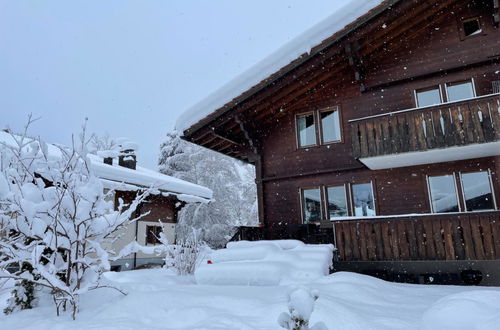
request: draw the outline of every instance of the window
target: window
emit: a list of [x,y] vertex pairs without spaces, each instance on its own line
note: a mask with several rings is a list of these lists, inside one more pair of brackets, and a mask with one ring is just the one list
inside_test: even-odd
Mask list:
[[162,227],[160,226],[146,226],[146,245],[150,245],[148,244],[154,245],[161,244],[161,243],[158,239],[159,236],[160,238],[160,234],[162,231]]
[[446,91],[448,102],[462,100],[475,97],[475,94],[473,84],[471,80],[464,81],[451,83],[446,84]]
[[489,172],[484,172],[461,173],[461,179],[466,211],[489,210],[495,209],[495,204],[494,202]]
[[325,143],[333,142],[341,140],[341,135],[340,118],[338,109],[333,109],[329,110],[324,110],[319,112],[320,114],[321,124],[322,142]]
[[418,90],[414,93],[416,93],[417,107],[422,107],[434,105],[442,103],[442,99],[441,92],[439,86],[435,86],[435,87],[424,89]]
[[346,197],[345,187],[343,184],[342,186],[326,187],[327,212],[329,220],[333,220],[337,217],[344,217],[348,216],[347,202]]
[[306,189],[302,190],[302,197],[303,219],[303,223],[319,222],[322,216],[321,211],[321,195],[319,187],[314,189]]
[[431,202],[432,210],[433,213],[437,213],[456,212],[460,211],[457,196],[455,180],[455,175],[429,176],[428,179],[429,190]]
[[364,184],[353,184],[352,187],[353,212],[354,216],[376,216],[372,185],[371,183],[366,183]]
[[297,117],[297,125],[298,143],[299,147],[303,147],[307,146],[316,145],[316,133],[314,116],[311,112],[311,114],[302,115]]
[[474,19],[470,19],[463,21],[463,27],[465,37],[480,34],[482,31],[479,20],[478,18],[472,18]]
[[492,93],[500,93],[500,81],[498,80],[496,81],[492,81]]

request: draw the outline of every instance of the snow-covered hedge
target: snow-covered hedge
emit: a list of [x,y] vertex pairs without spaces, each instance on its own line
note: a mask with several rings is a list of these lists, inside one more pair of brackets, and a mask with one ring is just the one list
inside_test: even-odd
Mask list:
[[263,241],[251,242],[245,241],[228,243],[227,248],[214,251],[208,256],[206,261],[198,266],[195,272],[195,277],[198,284],[238,285],[275,285],[307,282],[318,278],[327,275],[332,264],[334,245],[308,245],[296,240],[282,240],[280,241]]

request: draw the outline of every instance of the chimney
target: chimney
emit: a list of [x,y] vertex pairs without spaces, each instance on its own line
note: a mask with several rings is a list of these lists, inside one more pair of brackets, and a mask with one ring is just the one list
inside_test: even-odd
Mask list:
[[136,156],[135,151],[134,149],[127,149],[120,151],[120,153],[118,159],[118,164],[121,166],[131,169],[135,170],[136,168],[137,160]]
[[118,165],[124,167],[135,170],[137,162],[136,152],[138,149],[138,145],[126,138],[119,138],[118,141],[119,150],[118,159]]

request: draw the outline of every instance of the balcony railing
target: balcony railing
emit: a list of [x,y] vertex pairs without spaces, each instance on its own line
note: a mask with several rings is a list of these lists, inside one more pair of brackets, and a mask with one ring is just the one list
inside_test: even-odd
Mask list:
[[453,214],[442,214],[417,216],[377,218],[361,220],[334,221],[335,239],[340,261],[387,261],[410,260],[489,260],[500,259],[500,211]]
[[500,94],[493,94],[472,99],[433,106],[400,111],[357,119],[350,121],[352,137],[353,154],[355,158],[364,158],[419,151],[424,151],[442,148],[500,141]]

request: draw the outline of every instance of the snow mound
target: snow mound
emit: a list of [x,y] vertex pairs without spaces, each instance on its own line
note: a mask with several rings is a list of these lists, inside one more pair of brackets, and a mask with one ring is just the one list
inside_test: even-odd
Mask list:
[[233,285],[244,285],[267,286],[309,282],[328,275],[332,264],[334,246],[329,244],[321,245],[310,245],[294,240],[283,240],[279,241],[262,241],[252,242],[244,241],[231,243],[224,249],[214,251],[208,256],[206,261],[197,267],[195,274],[197,284]]
[[448,295],[438,300],[423,314],[422,321],[422,330],[450,329],[459,330],[475,330],[500,329],[500,292],[481,290],[476,291],[469,291]]

